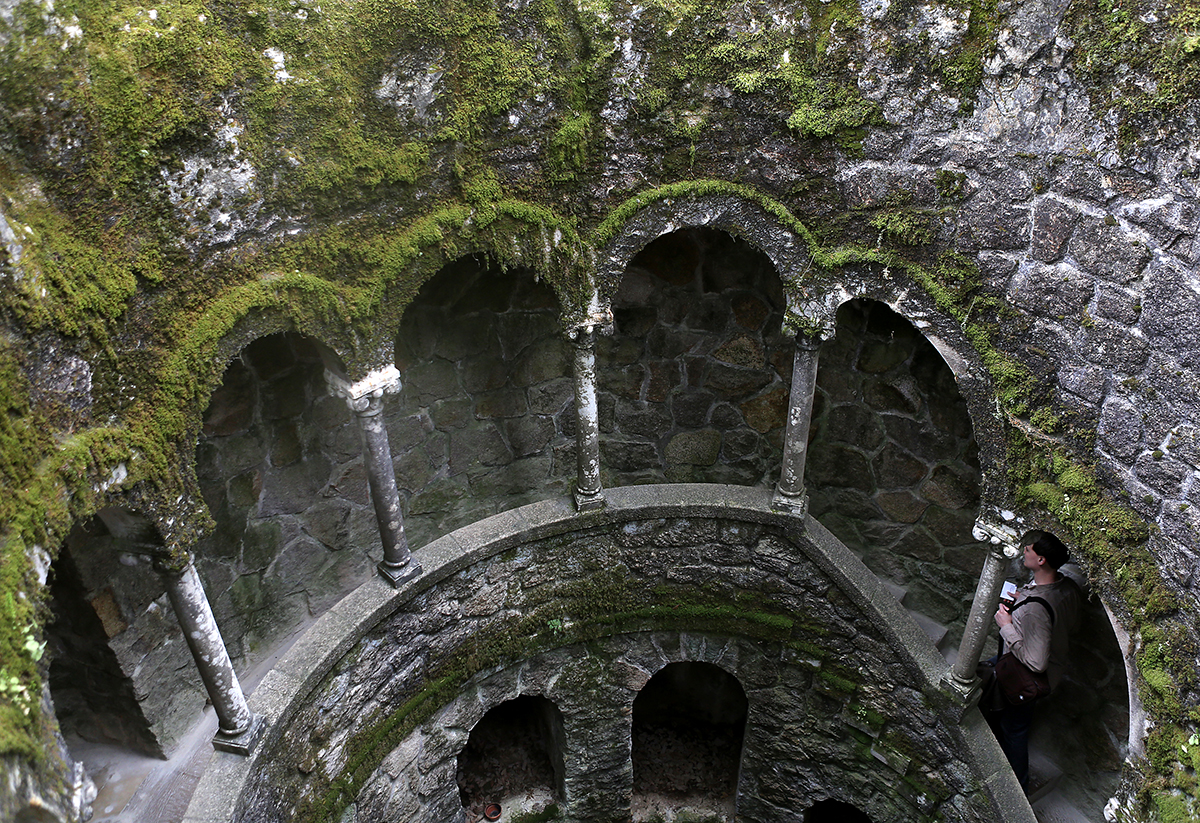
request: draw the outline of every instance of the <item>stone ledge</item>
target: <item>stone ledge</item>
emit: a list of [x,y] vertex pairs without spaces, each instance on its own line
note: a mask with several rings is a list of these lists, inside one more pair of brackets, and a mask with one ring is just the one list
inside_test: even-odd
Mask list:
[[[360,639],[413,598],[459,572],[511,548],[566,533],[638,520],[666,518],[721,518],[774,526],[797,534],[796,546],[832,580],[864,614],[873,615],[883,636],[918,667],[925,682],[910,684],[923,691],[936,690],[947,665],[918,626],[860,560],[810,516],[802,519],[771,509],[771,489],[701,484],[662,484],[606,489],[610,504],[603,510],[578,513],[568,498],[545,500],[495,515],[447,534],[413,553],[425,571],[395,590],[378,576],[370,579],[333,606],[288,650],[249,700],[252,710],[265,716],[269,725],[263,739],[248,758],[215,752],[190,804],[186,821],[227,821],[247,789],[245,782],[262,757],[269,756],[302,701]],[[972,738],[970,747],[999,757],[995,740]]]

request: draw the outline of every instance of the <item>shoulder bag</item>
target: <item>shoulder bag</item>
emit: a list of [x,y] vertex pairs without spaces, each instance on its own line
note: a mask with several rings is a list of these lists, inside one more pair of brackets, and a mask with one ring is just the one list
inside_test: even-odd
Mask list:
[[[1046,696],[1051,692],[1047,674],[1034,672],[1010,652],[1006,652],[997,659],[994,670],[996,682],[1005,698],[1014,705],[1024,705]],[[1013,610],[1031,602],[1040,603],[1047,611],[1053,628],[1055,617],[1054,610],[1044,599],[1037,597],[1027,597],[1015,606]]]

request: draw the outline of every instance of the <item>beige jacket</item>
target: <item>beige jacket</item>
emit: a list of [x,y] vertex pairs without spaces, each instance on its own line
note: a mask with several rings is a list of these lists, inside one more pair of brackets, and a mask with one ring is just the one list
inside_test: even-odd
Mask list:
[[[1033,671],[1046,673],[1052,690],[1056,688],[1066,670],[1069,636],[1077,624],[1080,592],[1076,584],[1061,575],[1054,583],[1043,585],[1027,584],[1018,590],[1012,613],[1012,623],[1001,628],[1000,632],[1005,644],[1005,650],[1010,652]],[[1032,602],[1021,605],[1022,601],[1031,596],[1039,597],[1049,603],[1055,614],[1053,624],[1045,607],[1040,603]]]

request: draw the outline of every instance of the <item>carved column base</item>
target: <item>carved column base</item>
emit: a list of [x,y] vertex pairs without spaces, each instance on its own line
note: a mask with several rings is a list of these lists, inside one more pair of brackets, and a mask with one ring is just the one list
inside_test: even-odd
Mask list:
[[404,583],[415,578],[421,574],[422,569],[419,563],[410,557],[409,561],[398,565],[393,565],[383,561],[377,564],[377,569],[381,577],[388,581],[394,588],[398,588]]
[[590,492],[583,492],[576,488],[573,491],[573,497],[577,511],[584,512],[602,509],[606,507],[607,502],[602,489]]
[[964,681],[954,674],[953,669],[948,669],[942,678],[941,683],[954,702],[958,704],[958,716],[960,720],[969,711],[977,706],[982,692],[982,684],[978,677],[974,677],[969,681]]
[[784,492],[777,487],[771,505],[772,509],[789,513],[799,517],[806,517],[809,507],[809,497],[806,490],[802,490],[799,494],[791,495]]
[[249,726],[242,732],[233,734],[218,730],[212,741],[214,748],[221,751],[243,756],[249,756],[262,735],[266,727],[265,718],[261,715],[253,715]]

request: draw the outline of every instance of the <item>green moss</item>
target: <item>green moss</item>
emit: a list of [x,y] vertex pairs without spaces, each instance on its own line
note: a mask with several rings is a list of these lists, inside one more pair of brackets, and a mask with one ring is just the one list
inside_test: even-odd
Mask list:
[[1031,422],[1039,429],[1048,434],[1052,434],[1058,431],[1060,426],[1060,419],[1050,407],[1043,407],[1034,412],[1031,418]]
[[557,804],[550,804],[546,808],[539,812],[519,812],[512,815],[510,819],[511,823],[546,823],[549,821],[561,819],[561,810]]
[[942,218],[938,211],[907,208],[894,208],[880,211],[870,219],[870,225],[881,232],[881,238],[885,237],[905,245],[921,245],[931,243],[935,238]]
[[566,118],[551,139],[547,156],[547,161],[550,172],[550,181],[558,183],[574,180],[578,174],[584,170],[590,155],[593,136],[593,117],[589,111]]
[[816,677],[829,689],[836,692],[848,694],[853,694],[858,688],[858,684],[854,681],[826,669],[821,669],[816,672]]
[[1152,795],[1153,807],[1158,820],[1162,823],[1191,823],[1196,820],[1195,801],[1172,793],[1164,792],[1157,792]]
[[935,186],[940,197],[947,199],[960,199],[967,193],[967,177],[965,173],[952,171],[947,169],[938,169],[935,175]]
[[1200,23],[1200,9],[1189,3],[1160,4],[1139,0],[1120,2],[1113,0],[1077,0],[1071,5],[1065,22],[1076,47],[1075,68],[1090,90],[1093,104],[1102,110],[1115,109],[1127,118],[1144,113],[1177,111],[1195,98],[1200,67],[1193,39],[1196,28]]

